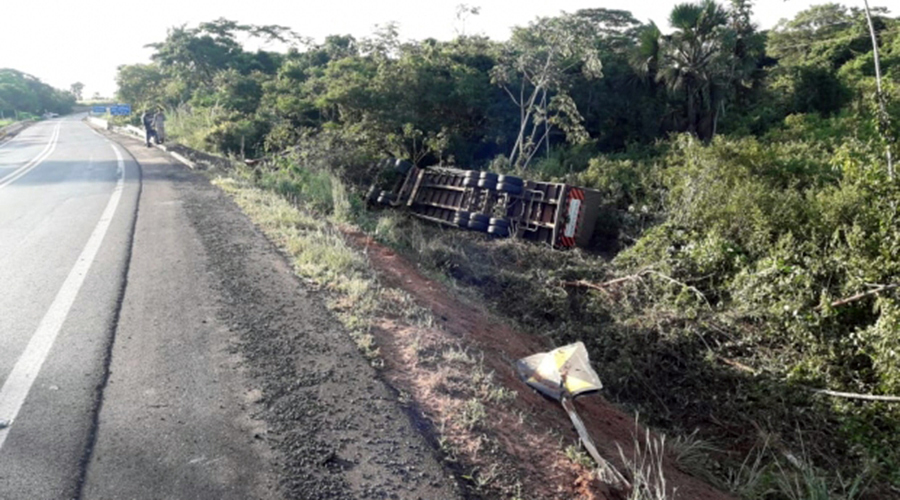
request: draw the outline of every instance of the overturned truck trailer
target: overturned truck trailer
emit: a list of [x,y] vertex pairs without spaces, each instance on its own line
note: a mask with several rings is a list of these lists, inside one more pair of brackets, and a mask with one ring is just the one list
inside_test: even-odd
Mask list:
[[379,181],[374,184],[368,194],[368,202],[393,207],[404,207],[417,217],[448,226],[484,232],[500,237],[513,237],[549,244],[557,248],[584,247],[590,243],[599,209],[600,193],[595,190],[558,183],[529,181],[517,177],[481,171],[436,166],[420,168],[402,160],[391,159],[379,162]]

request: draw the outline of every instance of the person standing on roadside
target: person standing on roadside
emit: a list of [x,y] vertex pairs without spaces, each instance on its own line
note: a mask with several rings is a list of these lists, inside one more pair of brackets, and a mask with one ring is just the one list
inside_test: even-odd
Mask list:
[[149,108],[144,111],[141,118],[142,122],[145,132],[145,138],[146,146],[149,147],[151,146],[151,138],[155,137],[155,132],[153,126],[154,116]]
[[161,106],[157,111],[153,118],[152,128],[153,128],[155,132],[156,140],[157,144],[162,144],[165,140],[165,123],[166,117]]

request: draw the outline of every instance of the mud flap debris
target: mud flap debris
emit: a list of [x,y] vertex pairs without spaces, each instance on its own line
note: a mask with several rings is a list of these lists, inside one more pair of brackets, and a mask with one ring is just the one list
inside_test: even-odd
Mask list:
[[582,420],[576,412],[573,401],[576,396],[602,389],[602,383],[590,364],[587,351],[582,341],[544,353],[540,353],[518,360],[516,364],[520,376],[526,383],[546,396],[559,401],[569,416],[585,448],[598,465],[600,480],[615,487],[630,488],[630,483],[615,467],[600,455]]

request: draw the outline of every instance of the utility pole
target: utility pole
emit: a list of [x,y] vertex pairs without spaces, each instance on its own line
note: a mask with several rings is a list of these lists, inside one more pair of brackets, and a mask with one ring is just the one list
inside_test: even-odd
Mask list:
[[[877,38],[874,29],[869,7],[868,0],[864,0],[865,10],[869,29],[872,40],[874,55],[876,78],[877,98],[881,114],[879,118],[880,123],[887,118],[887,112],[885,106],[885,97],[883,93],[881,82],[881,77]],[[894,172],[893,167],[890,140],[886,147],[886,154],[889,180],[894,181]]]

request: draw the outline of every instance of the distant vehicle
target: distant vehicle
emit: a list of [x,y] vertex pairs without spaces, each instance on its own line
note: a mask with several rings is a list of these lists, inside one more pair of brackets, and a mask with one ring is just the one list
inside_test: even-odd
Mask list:
[[56,113],[48,112],[43,115],[43,117],[46,119],[54,118],[60,116]]

